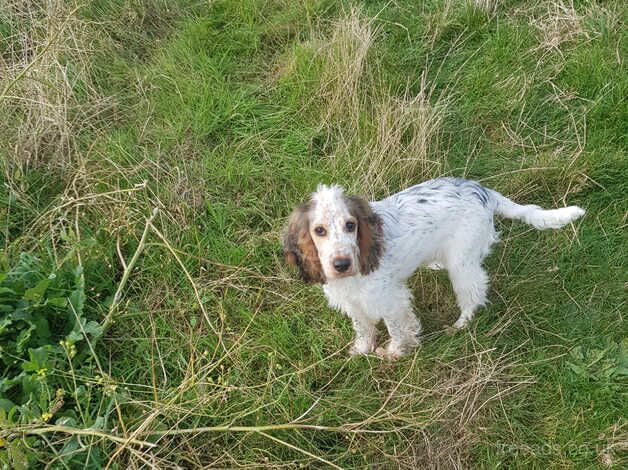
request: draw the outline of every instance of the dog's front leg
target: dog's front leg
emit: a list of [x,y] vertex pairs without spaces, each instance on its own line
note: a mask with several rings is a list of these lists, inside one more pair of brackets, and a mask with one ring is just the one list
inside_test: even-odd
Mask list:
[[421,329],[421,325],[413,310],[412,303],[412,294],[405,284],[401,284],[395,288],[390,288],[386,293],[379,298],[378,305],[383,314],[382,316],[390,336],[389,342],[383,347],[378,347],[375,353],[386,359],[393,360],[411,352],[419,343],[419,336]]
[[361,314],[354,313],[349,315],[351,317],[355,334],[355,338],[349,352],[352,356],[357,355],[366,355],[370,353],[375,349],[377,337],[377,322]]
[[419,336],[421,329],[420,321],[415,315],[412,309],[408,308],[398,312],[394,315],[385,316],[384,320],[390,336],[390,340],[385,346],[377,348],[376,353],[383,358],[390,360],[394,360],[412,351],[419,343]]

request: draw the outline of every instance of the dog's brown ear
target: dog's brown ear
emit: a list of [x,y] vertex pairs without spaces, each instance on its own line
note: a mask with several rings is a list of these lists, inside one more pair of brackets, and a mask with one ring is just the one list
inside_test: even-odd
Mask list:
[[383,252],[383,231],[381,218],[373,212],[368,202],[362,198],[356,197],[347,197],[347,205],[351,213],[357,220],[357,236],[358,240],[360,269],[361,274],[365,275],[375,270],[379,265],[380,258]]
[[309,219],[308,214],[311,209],[311,203],[305,203],[296,208],[291,215],[289,219],[284,237],[283,244],[284,257],[287,264],[291,266],[296,266],[303,281],[310,283],[325,283],[325,278],[315,245],[309,233]]

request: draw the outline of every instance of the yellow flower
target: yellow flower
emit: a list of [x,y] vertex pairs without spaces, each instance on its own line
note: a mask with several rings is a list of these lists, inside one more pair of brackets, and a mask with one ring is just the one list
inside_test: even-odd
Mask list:
[[51,414],[52,413],[46,412],[41,415],[41,417],[42,421],[47,422],[54,416]]

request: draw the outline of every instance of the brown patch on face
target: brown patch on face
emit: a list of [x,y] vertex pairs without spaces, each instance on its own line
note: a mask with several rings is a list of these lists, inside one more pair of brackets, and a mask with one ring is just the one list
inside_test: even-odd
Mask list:
[[287,264],[291,266],[296,266],[303,281],[310,283],[323,283],[326,281],[318,255],[318,252],[309,232],[309,214],[312,203],[308,202],[297,207],[290,216],[283,242],[284,257]]
[[357,234],[358,245],[360,250],[359,261],[361,274],[365,275],[375,270],[379,265],[379,261],[383,251],[383,231],[381,218],[373,212],[368,202],[361,198],[357,197],[346,197],[346,203],[351,213],[358,221]]

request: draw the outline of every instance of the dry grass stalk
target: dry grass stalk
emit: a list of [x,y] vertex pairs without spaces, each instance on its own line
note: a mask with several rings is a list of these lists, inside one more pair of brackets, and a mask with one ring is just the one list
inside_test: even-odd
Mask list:
[[468,0],[471,5],[480,10],[491,16],[496,13],[498,7],[502,0]]
[[2,93],[0,101],[5,108],[0,131],[3,137],[5,150],[15,163],[36,166],[46,163],[63,168],[74,162],[78,135],[91,128],[95,117],[112,105],[112,99],[100,97],[91,84],[88,59],[93,33],[91,25],[77,15],[82,4],[55,0],[46,2],[15,0],[4,3],[0,13],[0,19],[10,27],[11,35],[5,42],[6,49],[0,60]]
[[[139,450],[145,459],[157,459],[167,463],[173,447],[185,445],[186,440],[202,435],[207,444],[194,449],[196,459],[206,462],[210,458],[216,465],[245,464],[230,459],[221,446],[215,448],[211,442],[225,443],[220,435],[229,434],[236,443],[246,434],[263,433],[272,440],[269,433],[280,430],[302,433],[340,435],[343,439],[376,440],[379,434],[394,434],[399,443],[397,457],[388,456],[373,449],[369,457],[390,462],[391,457],[401,466],[411,467],[413,462],[422,466],[444,461],[449,456],[462,463],[466,460],[468,447],[482,437],[468,432],[478,420],[484,418],[489,406],[533,382],[533,378],[516,371],[521,368],[520,351],[511,351],[501,354],[493,348],[484,349],[472,335],[468,343],[469,353],[464,357],[442,363],[438,375],[424,376],[425,371],[415,358],[404,366],[406,370],[400,379],[379,376],[377,365],[370,371],[383,394],[380,407],[370,415],[363,414],[361,419],[355,419],[359,409],[343,402],[341,396],[335,396],[332,380],[323,404],[312,394],[313,405],[298,419],[287,409],[277,409],[272,421],[251,426],[241,425],[256,406],[269,406],[265,397],[268,390],[299,385],[298,376],[319,367],[326,367],[325,362],[337,355],[338,351],[319,363],[279,375],[269,374],[266,380],[239,387],[212,382],[209,368],[200,368],[195,375],[187,377],[175,391],[159,390],[157,394],[164,399],[139,403],[137,420],[125,423],[133,440],[154,435],[161,445],[151,450]],[[205,415],[207,406],[216,401],[232,402],[231,393],[238,393],[237,402],[248,401],[248,406],[238,409],[236,405],[221,407],[211,419],[225,424],[187,428],[184,421],[195,415]],[[346,421],[335,425],[324,425],[321,413],[331,406],[341,415],[346,414]],[[451,430],[451,439],[443,443],[442,435],[430,436],[428,429],[434,425]],[[306,455],[316,460],[323,458],[331,460],[329,455],[315,455],[306,451]],[[280,443],[294,450],[290,441]],[[195,398],[189,394],[202,389]],[[299,393],[308,393],[304,388]]]
[[319,92],[319,96],[324,104],[325,121],[350,119],[354,125],[360,117],[358,113],[362,105],[363,97],[362,86],[363,78],[367,72],[367,55],[377,36],[377,29],[373,24],[373,19],[364,17],[359,9],[353,8],[347,16],[336,23],[330,38],[324,41],[321,49],[324,59],[325,66]]
[[565,44],[573,41],[583,35],[587,36],[587,33],[583,27],[582,22],[583,17],[576,10],[572,0],[567,1],[560,0],[547,3],[547,10],[543,16],[536,18],[532,18],[530,21],[539,31],[541,38],[539,48],[548,52],[555,51],[562,55],[560,48]]
[[374,105],[372,118],[376,130],[364,145],[362,159],[357,166],[354,174],[364,191],[372,195],[385,188],[391,179],[403,187],[413,184],[422,179],[438,174],[441,169],[441,162],[430,158],[437,153],[438,137],[446,110],[445,102],[441,99],[436,99],[436,104],[432,104],[433,89],[428,87],[425,72],[421,78],[421,84],[418,93],[412,95],[407,89],[402,98],[386,94]]
[[441,170],[441,164],[434,158],[442,123],[446,113],[446,99],[442,95],[435,98],[433,86],[428,84],[425,71],[422,75],[418,92],[413,93],[407,88],[401,97],[381,85],[368,61],[369,50],[375,42],[378,31],[373,18],[365,18],[358,9],[353,9],[345,18],[337,22],[330,36],[320,41],[320,53],[324,58],[323,76],[317,97],[320,101],[321,117],[321,128],[334,137],[334,155],[330,156],[340,169],[353,168],[353,184],[357,190],[371,196],[390,190],[391,185],[403,186],[437,175]]

